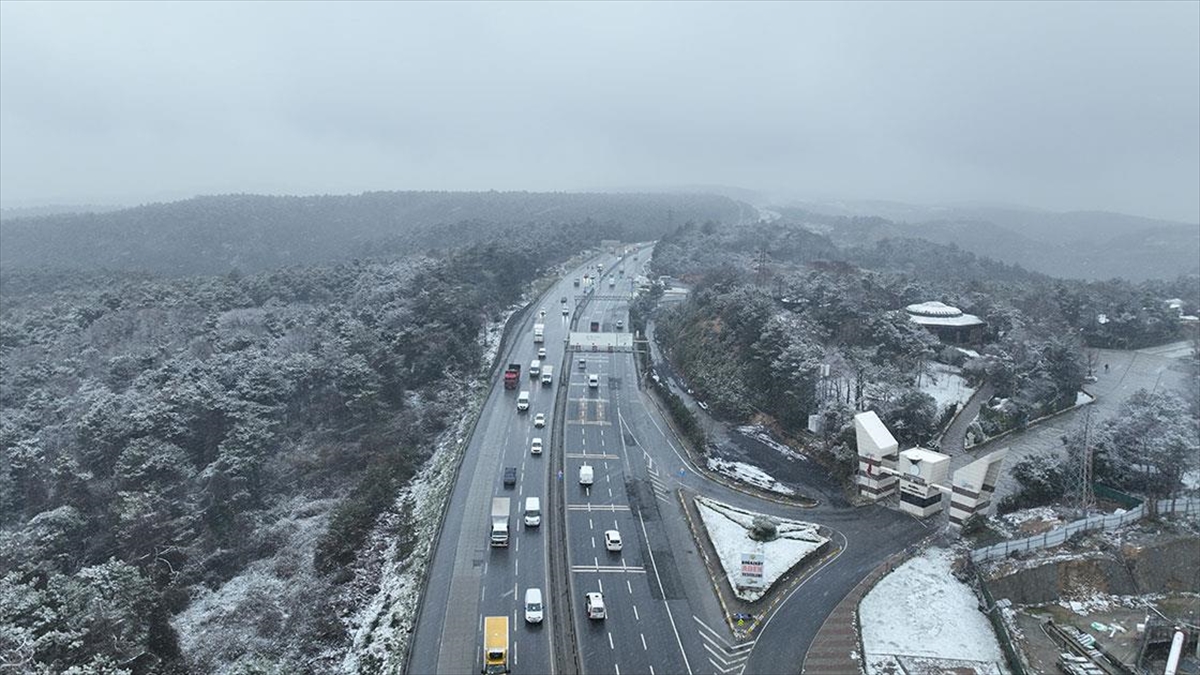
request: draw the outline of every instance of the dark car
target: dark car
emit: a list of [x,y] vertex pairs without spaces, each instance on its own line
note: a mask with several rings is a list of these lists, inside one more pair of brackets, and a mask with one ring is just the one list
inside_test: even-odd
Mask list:
[[515,487],[517,480],[517,467],[505,467],[503,475],[504,487]]

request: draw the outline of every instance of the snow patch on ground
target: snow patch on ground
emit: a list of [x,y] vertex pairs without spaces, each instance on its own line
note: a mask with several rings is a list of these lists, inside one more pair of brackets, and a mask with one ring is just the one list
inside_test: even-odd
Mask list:
[[926,657],[934,659],[953,659],[997,664],[1004,659],[988,619],[977,610],[978,600],[970,588],[956,579],[950,571],[954,553],[945,549],[929,549],[905,563],[879,581],[860,603],[859,612],[868,675],[901,672],[897,657]]
[[707,461],[708,469],[735,479],[766,490],[789,496],[796,495],[795,490],[779,482],[763,470],[755,466],[741,462],[726,460],[710,456]]
[[737,426],[736,430],[740,433],[761,443],[775,450],[790,460],[808,460],[806,456],[790,447],[774,439],[765,427],[758,425]]
[[[779,537],[775,541],[759,542],[749,538],[748,530],[758,513],[742,510],[720,502],[697,496],[694,502],[735,595],[747,602],[756,601],[787,571],[813,553],[830,540],[820,534],[817,524],[772,517],[778,526]],[[762,588],[739,587],[742,583],[741,567],[743,553],[759,553],[764,557]]]
[[961,370],[956,367],[933,362],[930,366],[930,372],[921,377],[919,389],[922,393],[930,395],[936,402],[939,414],[954,405],[963,405],[967,402],[974,391],[960,375]]

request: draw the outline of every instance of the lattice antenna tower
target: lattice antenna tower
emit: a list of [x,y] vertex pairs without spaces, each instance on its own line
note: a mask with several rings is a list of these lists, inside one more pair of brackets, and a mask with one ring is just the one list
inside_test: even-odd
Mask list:
[[1083,425],[1082,447],[1072,472],[1068,476],[1068,495],[1074,502],[1073,506],[1078,510],[1081,515],[1085,515],[1095,507],[1095,498],[1093,488],[1093,446],[1091,440],[1091,407],[1085,410]]
[[768,255],[765,245],[759,249],[756,258],[756,285],[760,288],[764,286],[768,278],[769,273],[768,264]]

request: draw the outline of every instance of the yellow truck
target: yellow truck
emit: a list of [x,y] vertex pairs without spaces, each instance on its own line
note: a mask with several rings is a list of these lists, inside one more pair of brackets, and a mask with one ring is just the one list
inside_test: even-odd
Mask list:
[[486,675],[498,675],[510,672],[509,663],[509,621],[507,616],[489,616],[484,618],[484,668],[480,671]]

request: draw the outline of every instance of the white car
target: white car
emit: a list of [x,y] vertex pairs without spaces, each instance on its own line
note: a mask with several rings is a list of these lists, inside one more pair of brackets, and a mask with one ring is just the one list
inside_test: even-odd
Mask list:
[[594,374],[589,374],[588,379],[588,386],[591,388],[599,388],[599,380],[598,375]]
[[538,359],[545,359],[546,357],[546,352],[545,348],[539,348],[537,351],[537,355]]
[[543,450],[543,441],[541,437],[534,437],[531,442],[531,454],[538,455],[542,454]]
[[542,623],[544,616],[544,608],[542,594],[540,588],[528,588],[525,594],[525,620],[529,623]]
[[585,594],[586,599],[585,603],[588,619],[598,619],[602,620],[606,618],[606,612],[602,593],[598,592],[590,592]]
[[620,533],[616,530],[608,530],[604,532],[605,546],[607,550],[617,552],[622,550],[622,542]]
[[534,426],[537,428],[541,428],[545,427],[546,419],[544,413],[537,413],[534,418]]

